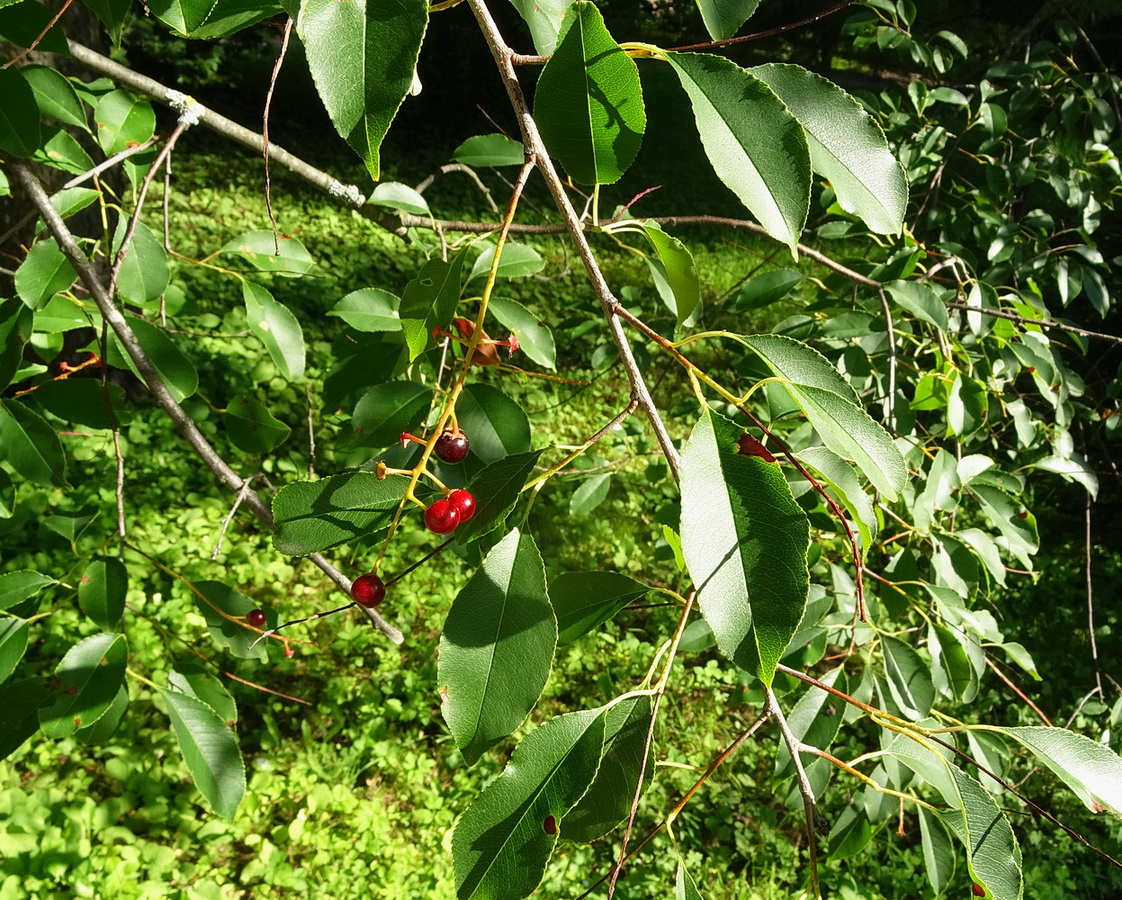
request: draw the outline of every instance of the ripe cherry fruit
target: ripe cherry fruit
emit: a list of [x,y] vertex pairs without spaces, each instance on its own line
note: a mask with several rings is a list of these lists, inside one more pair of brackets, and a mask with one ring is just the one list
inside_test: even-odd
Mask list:
[[450,492],[447,498],[458,510],[460,523],[466,522],[474,516],[476,509],[476,504],[474,496],[468,491],[463,489],[457,489]]
[[364,607],[373,608],[382,602],[386,593],[386,586],[382,579],[374,573],[368,573],[355,579],[352,584],[350,592],[353,600]]
[[458,463],[463,461],[469,451],[469,441],[465,434],[458,430],[445,430],[438,438],[434,447],[435,453],[440,460],[449,463]]
[[455,530],[460,523],[461,519],[460,511],[450,499],[444,498],[433,502],[425,511],[424,520],[428,529],[437,534],[448,534]]
[[246,617],[248,624],[256,628],[258,628],[264,625],[266,621],[266,615],[264,611],[259,609],[254,609],[248,613]]

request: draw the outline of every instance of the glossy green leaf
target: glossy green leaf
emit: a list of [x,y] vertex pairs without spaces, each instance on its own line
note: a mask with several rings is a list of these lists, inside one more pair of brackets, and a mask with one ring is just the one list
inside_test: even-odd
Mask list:
[[72,85],[66,77],[56,70],[45,66],[27,66],[19,70],[32,89],[41,115],[53,118],[59,122],[88,130],[85,109]]
[[194,583],[196,605],[206,620],[211,638],[236,658],[265,660],[267,656],[267,644],[262,642],[251,648],[251,644],[258,640],[259,634],[256,630],[246,627],[240,620],[258,606],[254,601],[221,582],[205,580]]
[[68,290],[77,279],[76,272],[54,240],[48,239],[36,243],[16,271],[14,280],[17,293],[30,310],[39,310],[57,293]]
[[945,332],[949,329],[949,319],[946,307],[932,288],[926,284],[914,281],[897,280],[886,284],[885,288],[893,300],[906,311]]
[[72,545],[76,544],[78,537],[82,535],[92,522],[97,519],[100,514],[100,509],[95,506],[89,506],[71,513],[57,513],[45,515],[40,519],[41,524],[62,537]]
[[[591,709],[556,717],[532,731],[514,752],[504,772],[483,791],[457,824],[452,840],[453,862],[458,900],[520,900],[530,894],[538,884],[557,840],[557,830],[563,827],[563,817],[588,789],[597,771],[604,740],[605,711]],[[553,827],[546,829],[552,817]]]
[[84,613],[104,632],[118,632],[122,630],[122,620],[128,587],[128,572],[123,562],[115,558],[98,558],[91,562],[83,572],[78,589],[79,602]]
[[623,574],[603,571],[564,572],[550,582],[550,596],[557,618],[559,631],[558,644],[571,643],[615,616],[624,607],[643,598],[651,588]]
[[224,423],[231,442],[241,451],[254,454],[269,453],[285,442],[291,433],[291,429],[281,421],[275,418],[267,407],[251,395],[245,394],[234,397],[229,403],[224,416]]
[[72,378],[64,380],[42,383],[35,392],[35,399],[42,408],[66,422],[94,429],[110,429],[116,424],[126,424],[133,419],[132,409],[128,407],[125,391],[119,386],[111,383],[102,384],[99,379],[85,379]]
[[[936,667],[932,673],[935,678],[935,686],[944,689],[961,702],[970,703],[976,697],[980,684],[979,669],[985,666],[984,652],[973,636],[934,623],[929,630],[928,648]],[[939,679],[940,671],[946,680]]]
[[360,332],[376,332],[399,331],[402,327],[399,313],[400,299],[389,292],[376,288],[367,288],[352,292],[343,297],[327,314],[341,318],[351,327]]
[[150,102],[146,99],[138,99],[124,90],[116,90],[102,96],[98,101],[93,114],[97,125],[95,133],[98,142],[106,156],[114,155],[133,145],[144,143],[153,136],[155,129],[155,115]]
[[12,675],[27,649],[29,631],[28,622],[16,618],[0,619],[0,683],[4,682]]
[[22,361],[24,346],[31,335],[33,324],[33,313],[19,298],[11,298],[0,302],[0,389],[7,387]]
[[462,252],[455,255],[449,263],[437,258],[426,261],[417,277],[407,284],[400,305],[401,324],[412,361],[428,346],[434,326],[445,327],[452,321],[461,290],[461,274],[464,256]]
[[432,216],[429,207],[423,196],[414,189],[401,183],[387,182],[378,185],[367,200],[367,204],[393,209],[420,216]]
[[397,443],[403,431],[408,431],[421,421],[432,403],[433,393],[431,388],[419,383],[410,381],[391,381],[375,386],[366,391],[355,406],[352,422],[358,446],[380,449]]
[[164,701],[185,762],[197,787],[214,811],[226,819],[233,819],[244,794],[246,785],[245,770],[235,734],[210,706],[197,699],[174,690],[161,690],[160,695]]
[[776,666],[802,618],[810,582],[807,568],[808,518],[795,501],[778,464],[736,452],[742,429],[718,414],[705,409],[682,454],[682,547],[702,612],[715,633],[722,654],[770,686]]
[[512,139],[502,134],[490,134],[469,137],[454,151],[453,158],[456,162],[473,167],[492,167],[522,165],[525,160],[525,151],[521,142]]
[[488,464],[470,479],[467,488],[476,499],[476,511],[473,517],[456,530],[457,543],[463,544],[482,536],[501,526],[516,504],[523,488],[533,471],[541,450],[504,456]]
[[2,69],[0,73],[0,150],[18,157],[28,158],[34,153],[41,140],[38,108],[33,90],[17,69]]
[[639,151],[646,125],[641,85],[636,65],[610,36],[594,3],[575,0],[566,15],[559,40],[538,79],[534,102],[534,118],[550,155],[558,160],[572,179],[584,185],[615,183],[631,165]]
[[83,174],[94,167],[93,159],[69,132],[60,128],[46,140],[33,156],[34,161],[77,175]]
[[108,710],[124,681],[128,652],[124,636],[102,633],[85,639],[74,646],[67,652],[55,670],[55,677],[51,688],[55,701],[39,710],[40,728],[50,738],[65,737],[84,727],[91,725]]
[[993,525],[998,528],[1009,550],[1030,568],[1032,564],[1031,559],[1039,548],[1039,539],[1035,516],[1024,508],[1011,496],[1000,489],[989,485],[971,482],[968,486],[968,490],[977,500],[982,510]]
[[274,235],[272,231],[260,230],[246,233],[224,245],[220,253],[240,257],[259,271],[297,276],[305,275],[314,268],[315,262],[301,241],[294,238]]
[[493,548],[453,602],[441,637],[438,676],[442,699],[442,712],[455,741],[468,763],[474,763],[482,753],[515,730],[537,702],[551,668],[557,637],[557,623],[547,594],[544,565],[531,535],[514,530]]
[[380,145],[398,109],[412,87],[418,54],[428,21],[427,0],[404,0],[391,4],[362,0],[342,4],[331,0],[302,0],[295,28],[305,48],[309,68],[334,127],[361,158],[375,181],[380,177]]
[[677,327],[681,327],[694,311],[700,299],[700,282],[692,254],[680,240],[664,232],[657,223],[649,220],[640,224],[642,231],[654,250],[658,260],[662,266],[662,272],[673,295],[674,303],[673,309],[677,316]]
[[520,351],[536,363],[551,370],[556,369],[556,349],[553,335],[550,329],[522,304],[509,298],[492,296],[489,306],[489,310],[499,322],[512,332],[518,340]]
[[487,464],[509,455],[529,452],[531,439],[529,421],[521,406],[495,387],[481,383],[471,383],[464,389],[456,408],[458,422],[461,428],[471,436],[470,454]]
[[[125,318],[143,349],[157,370],[172,396],[178,402],[194,394],[198,388],[198,374],[193,364],[179,349],[175,342],[161,328],[142,319],[126,315]],[[109,362],[114,365],[126,366],[140,378],[140,374],[132,360],[124,351],[113,334],[110,339]]]
[[748,70],[774,90],[805,131],[813,169],[829,181],[842,208],[861,217],[872,231],[887,234],[900,234],[908,197],[908,184],[903,168],[893,154],[881,129],[858,101],[828,79],[795,65],[772,63]]
[[931,680],[930,667],[909,644],[889,635],[883,635],[881,640],[888,685],[897,706],[907,715],[917,721],[927,716],[934,700],[934,687]]
[[580,516],[589,514],[599,506],[607,496],[611,486],[612,472],[602,472],[582,479],[570,498],[569,511],[571,516]]
[[[159,298],[167,288],[169,277],[168,255],[161,242],[143,222],[138,222],[133,238],[120,269],[117,282],[118,293],[127,301],[140,305]],[[127,228],[127,222],[123,217],[119,222],[114,241],[114,250],[118,248]]]
[[1051,769],[1079,798],[1089,810],[1100,812],[1099,805],[1117,812],[1122,809],[1122,759],[1109,747],[1082,735],[1060,728],[1037,726],[983,729],[1013,738],[1032,752],[1039,762]]
[[512,4],[517,10],[529,27],[535,48],[538,54],[548,56],[554,52],[566,13],[574,0],[511,0]]
[[676,874],[675,883],[675,900],[702,900],[701,895],[697,888],[696,883],[685,867],[684,861],[679,858]]
[[120,42],[121,32],[125,21],[132,7],[131,0],[83,0],[84,5],[95,12],[105,26],[113,43],[117,46]]
[[789,383],[815,387],[838,394],[856,406],[861,401],[853,388],[824,356],[803,342],[779,334],[758,334],[739,337],[740,341],[756,353],[775,374]]
[[233,727],[238,717],[236,703],[219,678],[209,672],[196,660],[184,660],[176,664],[176,669],[168,674],[168,685],[171,689],[195,698],[213,709],[229,727]]
[[[651,718],[651,702],[649,697],[636,697],[611,706],[606,715],[604,742],[600,764],[592,784],[582,798],[566,815],[561,823],[561,833],[566,840],[588,843],[598,839],[619,825],[629,814],[642,768]],[[652,781],[654,764],[648,760],[644,777],[644,789]]]
[[47,687],[46,680],[41,676],[36,676],[0,685],[0,759],[5,759],[39,731],[38,710],[50,700],[52,696]]
[[[526,277],[540,272],[545,264],[540,254],[534,249],[526,244],[507,242],[503,248],[496,274],[497,277]],[[488,242],[482,242],[484,249],[476,258],[468,277],[468,281],[488,275],[494,259],[495,245]]]
[[260,285],[250,282],[242,282],[243,295],[249,327],[265,346],[272,360],[287,380],[295,381],[304,375],[306,353],[303,332],[297,319],[285,306],[275,300],[270,292]]
[[66,457],[61,443],[54,429],[42,418],[24,404],[16,400],[0,399],[0,459],[9,463],[19,476],[33,483],[58,487],[66,486]]
[[963,437],[971,434],[985,425],[989,397],[984,384],[960,371],[956,371],[950,383],[948,392],[947,415],[948,433]]
[[[52,206],[60,215],[63,219],[67,219],[101,199],[102,194],[92,188],[80,187],[62,188],[51,195],[50,200]],[[45,230],[46,226],[40,218],[38,225],[40,229]]]
[[937,896],[942,895],[952,882],[956,866],[954,852],[947,829],[943,822],[941,814],[922,806],[916,806],[916,812],[919,818],[922,844],[928,879]]
[[106,712],[93,723],[80,729],[74,734],[74,738],[89,746],[96,747],[108,741],[116,731],[128,707],[129,699],[127,686],[122,684]]
[[706,54],[671,53],[666,54],[693,105],[694,115],[705,151],[717,175],[737,196],[771,236],[790,246],[793,254],[808,213],[811,181],[810,155],[804,131],[773,90],[755,76],[726,59]]
[[223,37],[284,12],[282,4],[265,0],[156,0],[151,11],[174,31],[194,39],[213,39]]
[[334,476],[311,482],[296,482],[281,488],[273,498],[273,513],[277,528],[272,539],[278,552],[292,556],[300,556],[326,549],[388,528],[409,481],[401,476],[390,476],[380,480],[374,473],[356,472]]
[[751,310],[765,307],[781,300],[789,294],[791,290],[801,282],[803,277],[801,273],[793,269],[779,269],[754,276],[745,283],[731,303],[736,310]]
[[[878,529],[875,511],[871,500],[862,487],[851,464],[826,447],[817,446],[800,450],[797,455],[802,462],[817,470],[832,493],[839,499],[855,525],[860,536],[862,551],[867,552]],[[839,522],[837,531],[843,530]]]

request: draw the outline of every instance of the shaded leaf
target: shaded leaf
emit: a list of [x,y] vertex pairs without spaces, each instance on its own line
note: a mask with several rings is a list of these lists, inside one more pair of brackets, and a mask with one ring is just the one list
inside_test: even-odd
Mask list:
[[248,281],[242,283],[243,295],[249,327],[265,346],[271,358],[286,379],[290,381],[303,377],[305,365],[305,346],[302,330],[296,318],[286,307],[275,300],[270,292],[260,285]]
[[732,303],[733,307],[739,310],[749,310],[765,307],[781,300],[796,286],[802,281],[802,274],[795,269],[779,269],[754,276],[747,281],[737,294]]
[[9,463],[22,478],[37,484],[59,487],[66,486],[66,459],[62,445],[53,428],[43,419],[24,404],[16,400],[0,399],[0,458]]
[[123,561],[115,558],[100,558],[92,561],[86,568],[79,583],[78,594],[79,602],[84,613],[105,632],[118,632],[122,630],[122,620],[128,588],[128,573]]
[[417,277],[407,284],[400,305],[401,326],[409,349],[410,361],[416,358],[428,346],[434,327],[445,327],[451,322],[461,291],[461,274],[464,256],[463,252],[455,255],[449,263],[437,258],[426,261]]
[[164,701],[185,762],[197,787],[214,811],[226,819],[233,819],[244,794],[246,784],[245,769],[234,732],[212,709],[200,700],[174,690],[161,690],[160,694]]
[[0,574],[0,610],[6,610],[37,594],[41,589],[47,585],[55,583],[53,579],[32,570],[22,570]]
[[140,100],[124,90],[115,90],[100,97],[94,110],[94,117],[97,124],[95,135],[100,146],[107,157],[120,152],[131,146],[144,143],[154,135],[156,120],[151,104],[147,99]]
[[228,726],[233,727],[237,720],[237,708],[234,700],[220,679],[207,672],[197,661],[186,660],[176,664],[176,669],[169,673],[168,684],[171,689],[195,698],[213,709]]
[[33,312],[18,297],[0,301],[0,389],[6,388],[22,363],[24,346],[31,335],[34,322]]
[[529,420],[521,406],[497,388],[483,383],[473,383],[466,386],[456,407],[457,419],[461,428],[471,437],[470,454],[487,464],[509,455],[529,452],[531,439]]
[[88,131],[85,109],[68,79],[57,70],[46,66],[26,66],[19,70],[32,89],[41,115],[53,118],[61,123],[76,126]]
[[37,242],[16,271],[14,279],[17,294],[31,310],[39,310],[57,293],[68,290],[77,279],[77,274],[53,238]]
[[1107,746],[1062,728],[1038,726],[1003,728],[992,727],[985,729],[1014,738],[1033,753],[1039,761],[1050,769],[1075,793],[1088,809],[1097,812],[1096,803],[1115,811],[1122,810],[1122,759]]
[[401,476],[390,476],[380,480],[374,473],[356,472],[332,476],[314,482],[296,482],[281,488],[274,497],[272,509],[276,527],[272,542],[279,552],[292,556],[300,556],[326,549],[388,528],[409,481]]
[[[195,393],[198,388],[198,375],[195,367],[163,329],[142,319],[126,315],[125,319],[140,345],[153,364],[174,399],[179,402]],[[141,376],[132,359],[124,350],[115,334],[111,332],[109,358],[110,364],[129,368],[137,377]]]
[[419,383],[410,381],[391,381],[375,386],[366,391],[356,404],[352,419],[357,445],[374,448],[383,448],[397,443],[403,431],[407,431],[420,422],[431,405],[433,392],[431,388]]
[[533,451],[502,457],[487,465],[470,479],[467,488],[476,499],[476,511],[473,517],[456,530],[457,543],[464,544],[478,538],[501,526],[516,504],[522,490],[529,478],[542,451]]
[[881,640],[889,689],[898,707],[906,714],[916,720],[926,717],[934,700],[934,690],[928,665],[910,645],[889,635],[883,635]]
[[[117,286],[120,295],[126,300],[139,305],[159,298],[167,288],[170,277],[167,254],[161,242],[143,222],[138,222],[133,238],[119,272]],[[126,218],[121,216],[114,239],[114,253],[118,250],[128,226]]]
[[258,632],[245,626],[240,620],[258,606],[255,602],[221,582],[205,580],[193,583],[196,604],[206,620],[211,638],[221,647],[225,648],[237,658],[263,660],[267,658],[266,644],[262,642],[251,649],[250,645],[259,637]]
[[558,644],[568,644],[593,630],[616,615],[622,608],[643,598],[651,588],[623,574],[603,571],[565,572],[553,579],[550,585],[550,596],[557,618],[559,631]]
[[12,674],[22,658],[27,648],[29,629],[27,622],[14,617],[6,619],[0,619],[0,683],[5,682]]
[[224,416],[224,423],[231,441],[238,449],[248,453],[259,454],[271,452],[286,441],[291,432],[289,427],[274,417],[267,407],[251,395],[240,395],[230,400]]
[[38,710],[52,698],[43,677],[37,676],[0,685],[0,759],[5,759],[39,731]]
[[40,727],[47,737],[62,738],[94,723],[108,710],[123,683],[128,653],[124,636],[103,633],[82,640],[67,652],[55,670],[55,678],[50,685],[55,701],[39,710]]
[[17,69],[2,69],[0,73],[0,150],[18,157],[29,158],[40,145],[40,128],[39,115],[33,90]]

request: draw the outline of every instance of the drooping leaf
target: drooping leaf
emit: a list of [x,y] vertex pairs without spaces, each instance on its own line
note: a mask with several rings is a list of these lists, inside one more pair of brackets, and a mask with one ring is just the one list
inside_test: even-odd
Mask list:
[[517,10],[529,27],[537,54],[548,56],[554,52],[565,15],[574,0],[511,0],[512,4]]
[[968,488],[991,523],[998,528],[1010,551],[1028,567],[1032,565],[1032,558],[1039,548],[1039,538],[1035,516],[1004,491],[991,485],[970,481]]
[[502,134],[476,135],[467,139],[453,152],[453,159],[460,164],[476,167],[492,167],[522,165],[525,159],[525,150],[521,142],[512,139]]
[[1117,811],[1122,810],[1122,760],[1110,748],[1087,737],[1061,728],[1038,726],[987,729],[1016,740],[1032,752],[1039,762],[1051,769],[1080,799],[1088,809],[1098,812],[1096,804]]
[[287,236],[276,236],[272,231],[260,230],[246,233],[230,241],[222,247],[221,253],[242,258],[258,271],[297,276],[306,274],[314,268],[314,260],[301,241]]
[[34,161],[77,175],[83,174],[93,168],[95,162],[69,131],[59,128],[42,144],[32,157]]
[[22,361],[24,347],[32,332],[33,322],[33,312],[18,298],[11,298],[0,302],[0,390],[8,386]]
[[212,709],[232,728],[238,719],[236,703],[219,678],[209,672],[196,660],[185,660],[177,663],[175,669],[169,673],[168,684],[171,689],[201,701]]
[[400,305],[401,326],[409,349],[411,362],[427,347],[434,327],[446,327],[453,318],[461,290],[461,274],[464,257],[463,252],[457,254],[447,263],[437,257],[426,262],[417,276],[407,284]]
[[295,28],[304,45],[309,68],[334,127],[361,158],[375,181],[380,177],[380,146],[400,105],[412,87],[419,51],[428,21],[427,0],[401,0],[392,4],[363,0],[341,3],[331,0],[302,0]]
[[376,288],[366,288],[349,293],[338,302],[327,314],[342,318],[351,327],[358,331],[367,332],[400,331],[402,326],[399,314],[400,299],[387,291]]
[[71,648],[59,663],[51,687],[55,702],[39,710],[40,728],[49,737],[58,738],[70,735],[79,729],[90,725],[108,710],[123,683],[128,653],[124,636],[102,633],[85,639]]
[[50,117],[61,123],[88,130],[85,110],[72,85],[60,72],[47,66],[26,66],[19,70],[32,89],[41,115]]
[[0,150],[18,157],[29,158],[39,146],[41,137],[39,115],[33,90],[18,69],[2,69],[0,73]]
[[723,655],[770,686],[776,666],[799,624],[807,599],[809,580],[806,558],[810,523],[794,499],[778,465],[755,456],[741,456],[737,451],[742,429],[718,414],[705,409],[682,455],[682,548],[703,614],[713,630]]
[[580,516],[589,514],[599,506],[607,496],[611,485],[612,472],[602,472],[583,479],[570,498],[569,511],[571,516]]
[[[138,222],[133,238],[119,272],[117,283],[118,292],[126,300],[138,305],[157,299],[163,294],[167,287],[170,275],[167,254],[161,242],[143,222]],[[127,220],[123,216],[119,221],[113,244],[114,252],[118,250],[127,229]]]
[[939,812],[917,805],[916,812],[920,819],[921,839],[928,878],[936,896],[943,894],[952,880],[955,870],[955,856],[948,832]]
[[14,617],[0,620],[0,685],[12,675],[27,649],[29,629],[27,622]]
[[588,789],[597,771],[604,740],[605,710],[588,710],[555,717],[530,733],[519,745],[503,773],[485,789],[460,820],[453,835],[452,848],[458,900],[520,900],[530,894],[540,881],[566,814]]
[[[163,329],[142,319],[126,315],[125,319],[145,352],[162,378],[173,398],[178,402],[194,394],[198,388],[198,374],[193,364],[183,353]],[[131,357],[126,353],[116,337],[115,333],[111,333],[109,359],[111,364],[129,368],[136,376],[141,377]]]
[[105,632],[119,632],[122,628],[122,619],[128,587],[128,572],[123,562],[115,558],[97,558],[87,566],[80,580],[78,590],[79,602],[84,613]]
[[542,451],[534,451],[502,457],[488,464],[470,479],[467,488],[476,499],[476,511],[473,517],[456,530],[457,543],[463,544],[485,535],[502,525],[516,504],[522,490],[527,482]]
[[831,81],[796,65],[772,63],[748,70],[774,90],[806,132],[813,170],[828,179],[842,208],[861,217],[873,231],[886,234],[899,234],[908,198],[908,184],[903,168],[894,156],[880,128],[859,102]]
[[739,310],[750,310],[765,307],[781,300],[796,286],[802,281],[803,275],[795,269],[779,269],[754,276],[747,281],[737,294],[732,305]]
[[42,417],[17,400],[0,399],[0,459],[8,462],[22,478],[37,484],[66,487],[66,459],[62,445],[55,431]]
[[40,309],[57,293],[68,290],[77,279],[77,274],[53,238],[36,243],[16,271],[14,280],[17,293],[31,311]]
[[300,556],[320,551],[363,536],[374,534],[388,527],[409,481],[401,476],[389,476],[380,481],[374,473],[357,472],[333,476],[312,482],[296,482],[281,488],[273,498],[273,515],[277,526],[273,538],[274,545],[279,552],[292,556]]
[[[936,677],[936,687],[947,690],[957,699],[968,704],[976,697],[980,683],[979,670],[985,666],[984,652],[973,636],[933,623],[929,632],[928,648],[937,667],[933,672]],[[945,681],[938,681],[940,671],[945,677]]]
[[245,452],[256,454],[269,453],[285,442],[291,433],[291,429],[281,421],[275,418],[267,407],[253,396],[244,393],[233,398],[228,405],[224,417],[224,423],[231,441],[237,448]]
[[717,175],[737,196],[772,237],[788,245],[794,254],[809,208],[811,178],[810,155],[804,131],[779,98],[763,81],[726,59],[706,54],[672,53],[666,54],[690,99],[705,151]]
[[197,787],[214,811],[224,818],[233,819],[244,794],[246,783],[245,770],[235,734],[209,705],[195,698],[174,690],[160,690],[186,764]]
[[409,430],[420,421],[428,410],[432,400],[432,389],[420,383],[409,381],[390,381],[375,386],[366,391],[355,406],[352,422],[356,437],[356,445],[378,449],[397,443],[403,431]]
[[885,288],[894,301],[910,313],[945,332],[949,327],[949,319],[946,307],[932,288],[923,282],[896,280],[885,285]]
[[84,4],[90,9],[95,12],[105,26],[113,43],[119,45],[123,25],[132,5],[130,0],[83,0]]
[[43,409],[69,423],[95,429],[110,429],[116,424],[126,424],[133,418],[132,409],[128,407],[125,391],[119,386],[111,383],[101,384],[99,379],[70,379],[42,383],[35,392],[35,399]]
[[601,571],[565,572],[554,578],[550,585],[550,596],[557,618],[559,631],[558,644],[571,643],[615,616],[622,608],[643,598],[651,589],[647,586],[621,573]]
[[497,320],[513,333],[517,338],[521,352],[538,364],[550,370],[556,370],[556,349],[553,335],[550,329],[522,304],[509,298],[493,296],[488,307]]
[[497,388],[483,383],[471,383],[464,389],[456,408],[457,418],[461,428],[471,436],[470,454],[487,464],[509,455],[529,452],[531,439],[529,420],[521,406]]
[[275,300],[270,292],[260,285],[246,281],[241,284],[249,327],[265,346],[272,360],[287,380],[293,381],[302,377],[304,373],[306,352],[302,329],[296,317],[283,305]]
[[93,114],[97,125],[95,135],[99,144],[107,157],[123,151],[130,146],[144,143],[153,136],[156,124],[155,115],[150,102],[146,99],[138,99],[124,90],[115,90],[102,96],[98,101]]
[[116,731],[128,707],[129,699],[127,685],[122,684],[106,712],[93,723],[80,729],[74,734],[74,738],[89,746],[97,746],[106,742]]
[[150,6],[151,12],[174,32],[195,39],[213,39],[223,37],[282,12],[282,5],[264,0],[154,0]]
[[673,308],[677,316],[677,327],[681,327],[694,311],[700,299],[700,282],[692,254],[680,240],[668,234],[655,222],[649,220],[640,224],[642,231],[654,250],[661,267],[661,271],[672,293],[674,301]]
[[534,116],[546,147],[576,182],[590,185],[615,183],[631,165],[639,150],[646,124],[641,85],[636,65],[610,36],[594,3],[575,0],[566,15],[559,40],[540,75],[535,93]]
[[544,565],[531,535],[514,530],[495,546],[453,602],[441,637],[438,676],[442,697],[442,712],[457,745],[469,763],[474,763],[483,752],[516,729],[536,703],[550,671],[557,637],[557,623],[547,595]]
[[930,668],[909,644],[889,635],[884,635],[881,639],[888,685],[897,706],[907,715],[917,720],[926,717],[934,700],[934,687],[931,680]]
[[702,900],[701,895],[697,888],[696,883],[685,867],[684,861],[679,858],[676,874],[675,883],[675,900]]
[[[835,453],[825,447],[817,446],[800,450],[797,455],[802,462],[817,470],[839,499],[857,527],[861,540],[862,551],[866,552],[871,546],[878,527],[875,511],[871,500],[862,487],[852,466]],[[838,531],[843,530],[839,522]]]

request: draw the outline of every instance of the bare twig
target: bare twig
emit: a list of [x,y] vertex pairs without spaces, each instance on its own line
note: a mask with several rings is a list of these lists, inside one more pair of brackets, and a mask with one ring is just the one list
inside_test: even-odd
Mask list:
[[950,308],[1009,320],[1019,324],[1033,324],[1043,327],[1052,328],[1084,336],[1103,339],[1116,343],[1122,343],[1122,337],[1088,330],[1055,321],[1025,317],[1018,314],[982,307],[977,307],[955,301],[947,301],[944,305]]
[[268,129],[271,105],[276,85],[287,51],[293,26],[293,19],[288,17],[284,27],[281,46],[271,74],[265,101],[262,119],[262,151],[264,171],[266,209],[273,234],[276,254],[280,256],[280,250],[276,219],[272,205],[271,180],[269,165],[269,138]]
[[1084,562],[1087,602],[1089,635],[1093,665],[1095,670],[1096,687],[1100,698],[1105,698],[1103,691],[1102,681],[1095,630],[1094,601],[1092,569],[1093,562],[1092,547],[1092,498],[1089,491],[1086,495],[1085,512],[1085,558]]
[[498,214],[500,210],[490,191],[473,169],[460,163],[452,163],[441,166],[436,172],[426,178],[415,187],[416,192],[423,194],[425,190],[432,185],[438,175],[443,175],[455,172],[460,172],[466,175],[472,180],[483,195],[494,213]]
[[119,556],[123,556],[127,537],[124,504],[124,493],[125,477],[124,460],[121,447],[119,427],[114,427],[112,433],[116,466],[116,478],[115,489],[117,516],[117,526],[119,542]]

